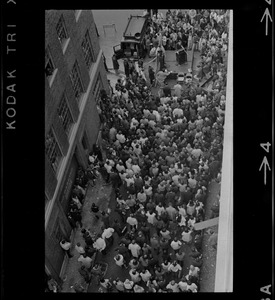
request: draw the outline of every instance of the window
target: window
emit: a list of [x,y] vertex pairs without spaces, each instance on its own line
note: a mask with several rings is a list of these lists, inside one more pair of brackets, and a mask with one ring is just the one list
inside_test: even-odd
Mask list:
[[93,90],[93,92],[94,98],[97,104],[99,102],[100,98],[100,90],[104,88],[103,87],[102,80],[100,75],[99,73]]
[[88,68],[89,70],[93,61],[94,63],[94,57],[93,50],[91,44],[90,36],[89,35],[89,31],[87,30],[83,40],[81,44],[82,49],[84,56],[85,62]]
[[69,108],[65,94],[66,93],[63,93],[58,109],[58,114],[62,122],[62,123],[64,130],[69,137],[70,130],[72,126],[73,122],[72,116]]
[[54,78],[57,71],[57,69],[55,68],[53,60],[51,55],[49,46],[48,46],[45,51],[45,73],[50,85],[50,87],[52,83]]
[[59,166],[61,161],[62,156],[61,151],[59,147],[56,139],[53,132],[52,127],[46,137],[45,148],[45,152],[49,160],[54,171],[57,172]]
[[56,26],[56,27],[58,38],[61,44],[63,52],[64,53],[68,44],[69,40],[67,32],[65,25],[65,23],[63,15],[61,15],[61,16]]
[[80,98],[82,94],[84,91],[82,83],[80,78],[80,74],[78,65],[77,61],[76,61],[73,66],[72,70],[70,74],[70,77],[74,92],[75,97],[78,103],[79,103]]

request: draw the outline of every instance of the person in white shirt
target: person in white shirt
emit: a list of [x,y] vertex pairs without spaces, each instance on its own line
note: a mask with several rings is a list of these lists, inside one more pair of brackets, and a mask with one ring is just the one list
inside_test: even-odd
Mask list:
[[117,254],[114,258],[116,265],[120,267],[125,267],[126,269],[125,260],[122,254]]
[[127,291],[133,290],[132,289],[134,285],[134,282],[132,281],[127,278],[124,282],[124,286]]
[[129,244],[128,249],[130,250],[133,257],[138,258],[138,257],[140,253],[141,247],[134,241],[136,240],[131,240],[133,241]]
[[182,245],[182,242],[178,240],[177,236],[176,238],[175,236],[173,240],[170,244],[170,245],[176,254],[176,252],[178,252]]
[[148,223],[152,225],[154,225],[156,221],[156,214],[152,211],[148,211],[146,214]]
[[131,278],[131,280],[135,283],[137,283],[141,281],[141,278],[139,274],[136,269],[130,269],[129,274]]
[[114,230],[115,232],[114,228],[109,227],[109,228],[104,229],[103,234],[102,232],[102,237],[108,244],[110,247],[113,243],[114,238],[113,236]]
[[142,189],[137,195],[137,199],[140,201],[138,202],[145,203],[147,198],[146,194]]
[[94,242],[93,247],[101,252],[103,253],[101,254],[106,254],[106,243],[104,239],[100,236],[100,235],[99,233],[97,240]]
[[165,209],[161,202],[158,202],[160,203],[156,206],[156,210],[159,217],[165,210]]
[[189,272],[187,276],[187,278],[188,280],[190,276],[198,278],[200,269],[199,267],[196,267],[192,265],[190,265]]
[[73,257],[73,255],[72,255],[70,250],[71,248],[71,243],[66,241],[64,239],[60,241],[60,245],[62,248],[67,254],[69,258]]
[[120,130],[116,135],[117,140],[121,143],[119,144],[124,144],[126,142],[126,138],[125,137]]
[[187,290],[189,290],[194,293],[198,292],[197,291],[197,287],[198,288],[196,284],[194,283],[189,282],[188,287],[187,285]]
[[128,218],[126,219],[126,223],[130,225],[130,229],[132,229],[132,227],[136,228],[136,230],[138,226],[138,222],[137,220],[134,216],[133,214],[130,214]]
[[178,277],[179,279],[181,274],[182,268],[177,262],[178,261],[174,261],[168,268],[168,272],[172,272],[174,280],[175,279]]
[[141,169],[137,164],[133,164],[132,167],[132,171],[133,169],[134,174],[139,174],[141,170]]
[[75,245],[75,247],[76,251],[80,254],[84,254],[85,252],[84,248],[83,248],[79,242]]
[[182,280],[178,282],[178,286],[181,291],[183,292],[187,291],[188,287],[188,285],[186,281],[185,281]]
[[122,161],[119,161],[116,166],[117,171],[120,172],[123,170],[125,172],[126,171],[125,166],[124,166]]
[[186,243],[190,243],[192,240],[192,234],[191,236],[192,230],[187,227],[186,227],[184,231],[182,233],[182,241]]
[[176,280],[171,280],[173,281],[170,281],[168,285],[166,287],[167,289],[171,289],[173,292],[180,292],[178,285],[179,284],[174,281]]
[[78,261],[82,263],[82,265],[86,266],[85,267],[89,269],[90,267],[91,269],[91,266],[93,259],[88,256],[85,254],[81,254],[79,258],[78,257]]
[[118,292],[120,293],[125,291],[124,284],[118,277],[117,279],[113,281],[113,283],[115,286]]
[[145,291],[143,287],[137,284],[135,284],[133,289],[135,293],[143,293]]
[[150,272],[148,271],[150,270],[144,269],[140,272],[140,277],[142,278],[143,282],[147,283],[148,281],[151,277],[152,276]]
[[[134,184],[134,179],[131,175],[126,173],[127,174],[124,180],[125,180],[127,187],[128,187],[132,184]],[[131,171],[133,172],[132,169]],[[126,171],[127,173],[127,170]]]

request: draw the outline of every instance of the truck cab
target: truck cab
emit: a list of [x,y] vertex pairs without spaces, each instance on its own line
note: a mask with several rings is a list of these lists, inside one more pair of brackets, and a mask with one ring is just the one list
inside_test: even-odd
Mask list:
[[129,19],[120,44],[114,46],[113,49],[117,59],[124,58],[128,58],[136,60],[145,57],[146,53],[145,38],[146,29],[148,24],[148,16],[135,16],[131,15]]

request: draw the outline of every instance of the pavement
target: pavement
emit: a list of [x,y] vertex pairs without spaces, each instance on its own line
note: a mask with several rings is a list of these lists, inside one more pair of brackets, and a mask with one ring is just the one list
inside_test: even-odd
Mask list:
[[[88,184],[85,197],[82,208],[82,218],[83,228],[90,230],[91,233],[96,234],[101,232],[101,228],[103,224],[102,220],[97,221],[94,215],[90,212],[90,208],[93,203],[97,204],[101,210],[106,211],[111,197],[112,189],[111,185],[103,186],[105,182],[100,173],[94,186]],[[74,248],[78,241],[84,248],[85,242],[82,236],[81,232],[81,228],[78,228],[74,230],[71,241],[72,245],[71,249],[72,249],[73,258],[69,259],[66,268],[62,288],[62,292],[74,292],[74,289],[71,287],[76,283],[80,283],[87,291],[88,285],[84,281],[78,270],[82,266],[81,262],[78,262],[79,254]],[[98,260],[97,256],[95,260]]]
[[[210,236],[209,229],[214,233],[218,233],[218,225],[217,225],[204,229],[204,237],[202,243],[202,252],[203,256],[202,260],[203,262],[200,275],[200,292],[214,292],[215,286],[215,282],[216,260],[217,250],[213,248],[209,241]],[[220,184],[213,180],[208,187],[208,196],[205,207],[205,219],[203,220],[207,220],[212,217],[212,213],[211,208],[213,204],[217,199],[220,192]]]

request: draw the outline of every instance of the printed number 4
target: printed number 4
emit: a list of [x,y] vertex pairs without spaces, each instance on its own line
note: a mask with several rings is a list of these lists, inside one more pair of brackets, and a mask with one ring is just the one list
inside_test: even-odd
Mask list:
[[272,145],[268,142],[266,143],[261,143],[260,145],[268,154],[269,152],[269,147]]

